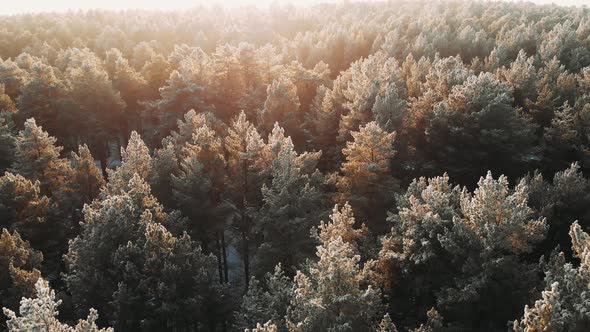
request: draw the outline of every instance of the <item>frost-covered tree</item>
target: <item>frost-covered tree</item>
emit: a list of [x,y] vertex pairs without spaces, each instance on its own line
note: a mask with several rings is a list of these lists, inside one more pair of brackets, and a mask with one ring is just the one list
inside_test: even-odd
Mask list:
[[[390,275],[385,286],[395,285],[402,288],[396,296],[413,298],[422,311],[435,304],[452,320],[473,328],[507,319],[514,310],[527,300],[537,274],[535,266],[521,257],[532,252],[537,244],[544,239],[547,227],[544,219],[535,217],[534,212],[528,205],[529,188],[523,180],[513,189],[509,188],[507,178],[503,176],[496,180],[488,173],[487,177],[482,177],[473,193],[451,186],[447,177],[416,181],[410,186],[406,195],[398,199],[398,212],[391,215],[392,233],[384,239],[380,256],[386,263],[382,266]],[[512,301],[503,301],[500,289],[511,289]],[[415,310],[410,307],[405,310]]]
[[379,325],[377,329],[377,332],[396,332],[398,331],[389,314],[385,314]]
[[15,310],[21,297],[34,295],[34,285],[41,274],[39,270],[44,256],[39,252],[31,248],[28,241],[23,240],[17,231],[10,232],[4,227],[0,236],[0,306]]
[[364,126],[360,126],[360,131],[352,133],[353,141],[347,142],[347,146],[342,152],[347,159],[341,166],[340,175],[336,175],[335,182],[338,192],[337,201],[342,202],[348,201],[355,209],[363,222],[367,223],[371,231],[378,233],[385,231],[382,221],[392,199],[393,179],[390,173],[390,161],[394,154],[393,144],[395,137],[395,133],[386,133],[376,122],[371,122]]
[[242,298],[242,302],[239,310],[236,314],[236,326],[241,329],[252,327],[256,327],[258,323],[263,321],[272,322],[276,327],[279,332],[287,331],[287,327],[285,318],[289,304],[293,295],[293,280],[287,276],[279,263],[275,268],[273,273],[267,272],[262,283],[253,277],[250,283],[248,290]]
[[435,105],[430,114],[430,118],[421,134],[425,140],[420,152],[427,160],[421,167],[425,170],[431,169],[434,174],[448,172],[451,178],[462,183],[471,183],[488,169],[511,176],[523,173],[528,164],[536,159],[535,151],[532,147],[534,137],[531,124],[512,106],[513,100],[509,87],[488,73],[483,73],[478,76],[470,76],[463,84],[454,86],[446,99]]
[[123,133],[126,137],[131,126],[135,127],[141,133],[143,129],[141,115],[141,107],[140,102],[147,98],[148,92],[148,85],[145,79],[133,68],[129,64],[122,56],[115,60],[113,73],[111,77],[113,83],[113,87],[119,91],[122,99],[125,103],[126,107],[125,114],[125,132]]
[[514,331],[521,332],[546,331],[584,331],[590,327],[590,300],[589,296],[590,274],[590,236],[575,222],[570,229],[570,235],[574,254],[580,261],[579,265],[566,262],[565,258],[563,253],[554,255],[548,265],[545,278],[546,288],[542,293],[542,298],[536,301],[533,307],[525,306],[524,315],[520,321],[516,320],[513,325]]
[[229,196],[238,210],[237,214],[233,219],[238,230],[241,244],[240,251],[243,263],[245,283],[249,283],[250,275],[250,264],[251,254],[250,246],[253,223],[248,211],[253,207],[260,206],[261,202],[260,190],[262,182],[262,174],[264,159],[264,151],[265,145],[260,135],[254,126],[246,118],[245,112],[241,112],[233,121],[224,140],[228,167],[228,180],[227,187]]
[[149,182],[154,196],[166,207],[170,207],[175,206],[174,198],[172,192],[172,175],[179,175],[179,165],[174,146],[172,143],[164,142],[163,147],[154,151],[154,155],[152,159],[151,174],[149,178]]
[[106,159],[108,155],[108,142],[115,136],[122,133],[126,137],[124,125],[126,124],[124,110],[126,106],[119,92],[117,92],[103,67],[85,58],[80,65],[69,64],[67,71],[67,78],[71,87],[69,94],[71,111],[69,113],[75,118],[72,124],[78,126],[83,142],[89,145],[103,165],[103,170],[106,166]]
[[385,96],[387,90],[393,89],[390,85],[395,86],[399,95],[406,96],[405,88],[402,82],[402,78],[401,69],[397,60],[383,52],[378,52],[365,59],[359,60],[353,63],[349,69],[338,77],[334,83],[334,91],[342,95],[343,100],[342,104],[348,111],[341,117],[338,140],[342,143],[350,140],[352,133],[358,131],[360,126],[363,126],[372,120],[372,110],[378,96]]
[[12,230],[17,230],[28,239],[36,241],[49,231],[50,226],[47,221],[49,211],[51,207],[51,202],[49,198],[41,194],[40,186],[39,182],[33,182],[20,175],[15,175],[7,171],[0,179],[0,227]]
[[257,326],[250,330],[251,329],[246,329],[243,331],[248,332],[277,332],[279,331],[277,327],[271,322],[269,321],[262,325],[259,323],[257,323]]
[[294,272],[296,267],[307,258],[312,256],[314,251],[314,245],[309,236],[310,229],[319,223],[322,211],[322,195],[320,189],[323,177],[316,168],[320,153],[305,153],[297,155],[290,137],[285,138],[282,129],[276,123],[273,131],[269,136],[269,144],[272,161],[269,170],[271,181],[261,187],[263,204],[260,210],[254,213],[255,225],[254,231],[261,237],[261,243],[258,248],[252,264],[258,273],[270,270],[280,262],[290,272]]
[[388,132],[393,132],[399,129],[407,108],[407,102],[400,96],[399,91],[395,84],[390,84],[383,95],[378,95],[372,108],[373,119],[382,129]]
[[[311,263],[305,271],[299,271],[295,277],[294,295],[287,313],[287,324],[289,331],[373,331],[382,316],[382,307],[379,289],[370,284],[369,277],[368,264],[361,265],[361,258],[354,244],[346,241],[338,232],[327,231],[333,229],[329,223],[321,228],[318,235],[321,240],[321,245],[317,247],[317,254],[319,261]],[[352,223],[348,223],[348,228],[344,233],[353,233]],[[335,208],[335,213],[332,220],[338,220],[339,209]],[[351,207],[344,206],[345,211]]]
[[548,171],[555,172],[566,167],[570,163],[578,160],[583,168],[587,169],[590,162],[590,151],[587,146],[590,146],[590,107],[586,106],[581,107],[572,107],[567,101],[563,106],[556,109],[550,124],[545,130],[543,135],[544,145],[544,163],[543,168]]
[[[486,312],[489,320],[496,321],[506,317],[528,297],[531,286],[530,280],[535,280],[536,268],[520,257],[533,251],[535,245],[544,239],[547,227],[544,218],[535,218],[533,211],[527,204],[527,186],[521,182],[511,191],[509,187],[507,178],[502,176],[496,181],[489,172],[486,178],[482,177],[478,183],[478,187],[472,194],[463,189],[460,200],[461,216],[453,218],[453,225],[451,230],[440,236],[439,240],[454,262],[459,262],[460,269],[466,272],[462,277],[455,277],[451,285],[441,287],[437,302],[454,314],[465,315],[464,306],[470,302],[472,311],[468,320],[473,320],[475,324],[483,324],[484,321],[475,321],[478,312]],[[513,289],[512,301],[501,303],[502,294],[497,287]],[[492,294],[485,298],[481,298],[481,293]],[[453,306],[457,306],[457,311],[453,312]],[[523,278],[525,272],[528,276]]]
[[545,181],[540,171],[523,178],[529,188],[529,205],[535,209],[538,213],[546,218],[549,228],[546,239],[537,248],[538,252],[548,255],[559,245],[568,258],[572,253],[569,245],[570,239],[569,232],[572,221],[577,220],[583,229],[590,225],[590,212],[587,207],[590,201],[590,181],[584,176],[580,167],[577,163],[573,163],[565,170],[555,173],[551,181]]
[[[391,226],[391,231],[382,240],[382,247],[379,255],[381,272],[380,278],[386,291],[391,294],[389,299],[392,307],[396,307],[399,312],[411,311],[420,316],[434,304],[434,295],[440,287],[449,282],[453,273],[450,263],[451,259],[438,239],[451,227],[453,218],[457,216],[460,209],[459,202],[461,191],[459,187],[454,187],[450,183],[447,174],[443,176],[429,179],[421,178],[412,182],[404,194],[396,196],[397,208],[397,213],[391,214],[387,220]],[[411,315],[404,315],[404,321],[411,321]],[[406,323],[414,326],[413,321]]]
[[87,145],[82,145],[78,147],[78,153],[72,152],[71,158],[72,170],[72,182],[76,197],[79,207],[90,202],[98,196],[101,188],[105,183],[101,170],[97,166],[93,157]]
[[[0,174],[1,174],[10,167],[14,160],[15,149],[16,145],[16,138],[17,132],[14,121],[14,112],[8,111],[8,107],[4,108],[2,106],[2,101],[0,101]],[[1,94],[2,90],[2,86],[0,84],[0,100],[2,96],[6,96]]]
[[568,20],[568,21],[557,23],[549,33],[545,35],[539,47],[539,54],[542,60],[548,61],[554,58],[558,59],[561,63],[565,64],[569,70],[576,71],[590,64],[590,55],[588,51],[583,45],[576,35],[572,22]]
[[4,313],[10,318],[7,322],[8,331],[13,332],[38,331],[55,332],[113,332],[113,328],[107,328],[101,329],[97,327],[96,322],[98,315],[97,310],[91,309],[88,317],[84,320],[79,320],[77,324],[73,327],[60,322],[57,318],[59,313],[57,307],[61,304],[61,300],[56,300],[55,292],[50,287],[48,282],[41,278],[39,278],[35,285],[37,298],[24,298],[21,300],[19,312],[21,316],[8,309],[4,308]]
[[16,100],[21,92],[22,88],[26,83],[29,78],[28,72],[20,68],[16,62],[10,59],[3,60],[5,61],[0,60],[0,84],[4,85],[6,90],[5,91],[6,93],[11,99]]
[[18,115],[19,122],[23,122],[27,119],[33,117],[47,130],[66,142],[69,142],[75,136],[63,129],[75,124],[75,119],[70,116],[68,112],[59,111],[64,108],[68,89],[66,83],[56,75],[54,67],[38,62],[33,65],[31,72],[31,77],[22,88],[20,96],[16,99],[19,110],[23,110]]
[[192,139],[186,143],[182,153],[178,174],[171,177],[172,193],[180,210],[189,220],[189,234],[200,239],[204,250],[208,252],[214,252],[218,258],[219,277],[221,281],[228,282],[227,249],[227,244],[225,240],[226,223],[234,211],[224,197],[224,187],[227,182],[226,171],[226,163],[223,148],[223,141],[214,130],[204,124],[192,133]]
[[288,135],[297,139],[297,142],[301,141],[302,133],[300,133],[300,126],[303,120],[303,113],[299,111],[300,103],[297,93],[297,87],[286,77],[283,76],[278,80],[273,81],[267,88],[267,97],[260,115],[260,128],[266,133],[270,133],[274,124],[278,122],[285,130]]
[[149,150],[138,133],[133,131],[126,147],[121,149],[121,165],[114,169],[107,169],[108,178],[108,182],[105,188],[106,193],[115,193],[124,190],[129,182],[136,174],[144,180],[148,179],[151,173],[152,159]]
[[304,126],[309,147],[322,152],[322,157],[319,163],[320,169],[334,171],[337,167],[336,160],[340,159],[341,154],[337,140],[338,132],[338,125],[342,110],[338,105],[331,90],[324,86],[319,86],[309,111],[306,115]]
[[157,330],[169,327],[182,329],[207,325],[222,307],[220,295],[215,285],[215,258],[202,253],[200,248],[186,234],[178,237],[173,236],[165,226],[173,227],[179,217],[174,213],[166,213],[150,192],[150,188],[136,173],[124,189],[95,201],[84,208],[84,221],[81,225],[81,234],[70,242],[69,250],[65,257],[68,272],[65,278],[77,309],[84,310],[92,306],[98,307],[108,320],[114,322],[116,328]]
[[513,90],[513,94],[515,103],[527,109],[534,107],[534,103],[536,99],[537,91],[537,71],[534,65],[534,57],[528,57],[524,50],[520,50],[516,59],[511,63],[509,68],[502,68],[499,72],[499,76],[508,83],[508,84]]
[[41,126],[37,126],[35,119],[28,119],[25,123],[23,130],[19,131],[16,141],[15,160],[11,170],[29,179],[40,182],[41,192],[49,196],[58,195],[69,190],[69,179],[72,170],[66,159],[60,158],[60,153],[63,148],[55,145],[56,139],[48,134]]

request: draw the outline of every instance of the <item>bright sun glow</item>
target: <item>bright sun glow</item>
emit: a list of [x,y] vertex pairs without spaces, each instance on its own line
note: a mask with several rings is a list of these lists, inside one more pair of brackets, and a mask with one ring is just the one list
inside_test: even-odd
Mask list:
[[[99,1],[77,0],[7,0],[0,7],[0,14],[15,14],[33,12],[62,12],[70,10],[109,9],[114,10],[137,9],[160,10],[170,10],[185,9],[201,5],[213,5],[217,4],[227,7],[242,6],[246,5],[265,6],[275,3],[291,3],[299,5],[307,5],[317,3],[329,3],[338,2],[344,0],[103,0]],[[555,3],[560,5],[573,6],[590,5],[590,0],[523,0],[541,4],[546,4]],[[351,0],[354,1],[388,1],[386,0]],[[506,0],[509,1],[524,1],[522,0]]]
[[17,0],[13,1],[8,1],[0,6],[0,14],[13,14],[31,12],[56,11],[61,12],[69,10],[108,9],[120,10],[131,9],[168,10],[184,9],[202,5],[210,5],[219,4],[226,7],[235,6],[253,5],[260,6],[266,6],[273,3],[285,3],[308,4],[322,2],[338,2],[335,0],[299,0],[294,1],[272,0],[111,0],[91,1],[69,0]]

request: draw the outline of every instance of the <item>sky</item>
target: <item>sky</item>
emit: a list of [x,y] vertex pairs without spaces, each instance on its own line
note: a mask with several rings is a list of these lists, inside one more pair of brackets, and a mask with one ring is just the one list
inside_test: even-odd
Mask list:
[[[170,10],[190,8],[200,4],[205,4],[220,3],[226,6],[257,5],[267,5],[277,0],[0,0],[4,4],[0,4],[0,14],[14,14],[32,12],[37,12],[56,11],[63,12],[71,9],[76,10],[99,9],[111,9],[118,10],[139,8],[143,9],[160,10]],[[542,3],[554,3],[564,5],[586,5],[590,6],[590,0],[532,0],[533,2]],[[283,2],[304,3],[308,4],[316,2],[334,2],[342,0],[281,0],[278,2]]]

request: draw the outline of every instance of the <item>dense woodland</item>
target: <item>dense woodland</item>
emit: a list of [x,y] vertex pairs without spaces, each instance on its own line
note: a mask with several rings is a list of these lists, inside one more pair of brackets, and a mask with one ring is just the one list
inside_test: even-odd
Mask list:
[[392,331],[590,331],[590,55],[590,9],[485,1],[395,1],[391,2],[323,4],[307,7],[275,5],[267,9],[203,7],[181,12],[97,11],[0,16],[0,243],[0,331],[249,331],[253,332]]

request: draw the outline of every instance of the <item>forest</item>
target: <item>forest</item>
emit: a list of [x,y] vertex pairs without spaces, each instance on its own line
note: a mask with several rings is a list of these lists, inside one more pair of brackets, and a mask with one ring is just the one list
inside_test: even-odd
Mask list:
[[0,293],[0,331],[87,332],[138,331],[301,332],[590,331],[590,9],[520,2],[395,0],[379,2],[344,2],[306,6],[275,4],[267,8],[204,6],[182,11],[98,10],[8,15],[0,16]]

